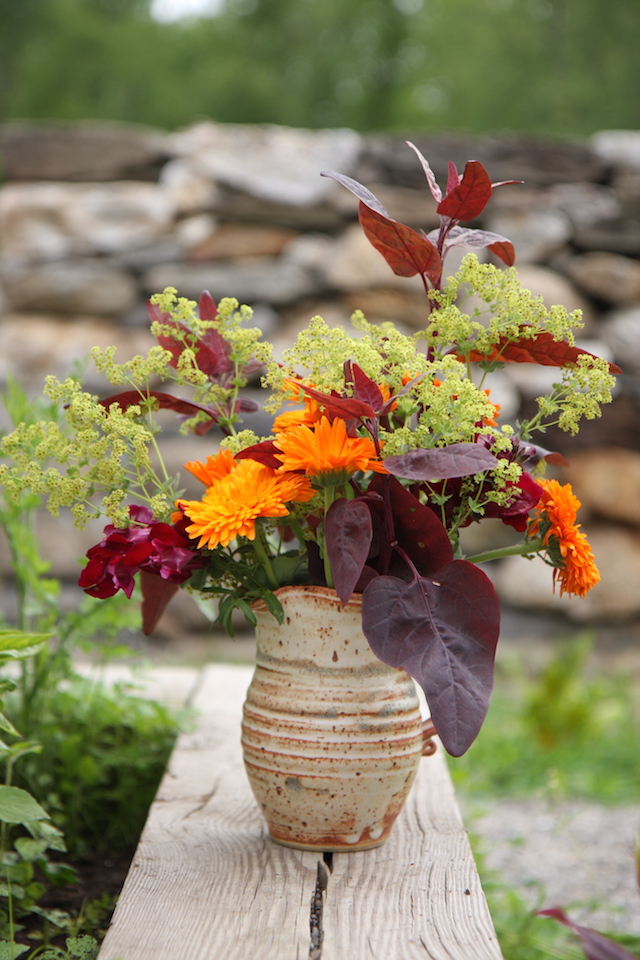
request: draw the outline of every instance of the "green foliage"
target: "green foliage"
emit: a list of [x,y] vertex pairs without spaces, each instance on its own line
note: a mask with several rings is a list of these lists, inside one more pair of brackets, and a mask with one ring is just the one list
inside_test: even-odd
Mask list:
[[42,750],[37,756],[26,758],[21,766],[19,780],[49,809],[54,823],[63,830],[70,850],[76,854],[102,854],[132,850],[136,844],[176,735],[176,718],[161,705],[133,695],[123,687],[112,689],[76,677],[67,681],[65,688],[48,692],[33,726],[27,726],[27,732],[41,742]]
[[640,122],[637,96],[640,68],[635,47],[637,28],[636,0],[619,0],[612,8],[592,0],[325,0],[227,0],[218,16],[165,25],[150,18],[150,0],[0,0],[0,113],[7,117],[98,118],[147,122],[171,129],[205,115],[221,121],[282,123],[294,126],[349,126],[360,130],[459,129],[474,131],[514,130],[562,135],[587,134],[602,128],[637,128]]
[[564,643],[532,682],[517,666],[510,672],[498,672],[496,690],[487,719],[476,741],[465,756],[449,763],[457,787],[468,794],[527,797],[545,795],[582,798],[607,803],[637,802],[640,794],[640,757],[637,746],[640,703],[628,677],[607,675],[590,676],[587,655],[591,647],[591,638],[583,636]]

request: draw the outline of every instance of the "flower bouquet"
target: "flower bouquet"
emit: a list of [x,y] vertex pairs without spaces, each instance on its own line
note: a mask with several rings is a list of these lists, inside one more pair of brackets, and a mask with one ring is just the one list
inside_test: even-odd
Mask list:
[[[405,670],[423,687],[437,732],[449,753],[460,756],[476,737],[488,708],[500,617],[498,597],[480,562],[508,554],[542,557],[553,569],[549,581],[565,592],[583,597],[599,578],[592,551],[575,521],[578,503],[569,486],[542,477],[546,464],[563,460],[532,440],[551,423],[574,434],[582,417],[593,418],[610,398],[616,367],[575,346],[574,331],[581,326],[579,312],[545,305],[521,286],[513,267],[515,249],[505,237],[459,225],[478,217],[496,187],[479,161],[467,163],[461,175],[451,163],[444,195],[424,157],[413,147],[437,205],[441,226],[427,235],[395,221],[366,187],[338,173],[328,173],[359,198],[359,220],[370,241],[398,276],[421,276],[426,298],[424,331],[408,336],[389,323],[374,325],[356,312],[351,334],[313,318],[279,363],[250,320],[251,310],[228,298],[216,304],[206,291],[196,305],[169,289],[150,298],[151,330],[157,342],[148,353],[118,364],[113,349],[91,353],[96,366],[119,391],[101,400],[85,392],[78,380],[47,378],[45,393],[61,410],[60,420],[22,424],[3,440],[1,477],[10,498],[27,488],[45,497],[50,512],[69,507],[79,527],[97,515],[109,519],[101,542],[90,549],[79,583],[88,594],[105,599],[122,589],[129,598],[140,574],[143,630],[150,634],[168,601],[181,586],[201,601],[214,600],[215,617],[230,633],[236,608],[253,624],[257,602],[281,623],[284,613],[277,592],[281,586],[311,584],[334,589],[342,605],[362,594],[362,629],[377,659]],[[558,380],[530,420],[504,424],[490,396],[491,373],[509,363],[534,363],[558,368]],[[202,483],[202,497],[185,498],[181,479],[169,476],[163,462],[158,411],[171,411],[181,419],[183,433],[219,434],[206,461],[186,461],[184,468]],[[462,527],[496,517],[522,535],[517,545],[465,558],[458,538]],[[259,406],[241,392],[258,374],[269,395],[263,407],[275,416],[269,436],[258,436],[243,423]],[[483,263],[470,251],[455,274],[444,279],[443,264],[453,246],[490,250],[505,266]],[[470,295],[476,307],[464,313]]]

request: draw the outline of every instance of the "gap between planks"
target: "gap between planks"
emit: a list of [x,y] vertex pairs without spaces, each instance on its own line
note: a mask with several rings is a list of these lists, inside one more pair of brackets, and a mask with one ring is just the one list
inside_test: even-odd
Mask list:
[[212,664],[204,669],[192,703],[200,715],[193,730],[180,736],[155,799],[98,960],[390,960],[503,960],[441,750],[422,761],[415,785],[387,843],[366,853],[333,854],[331,867],[314,853],[280,847],[270,840],[242,767],[240,740],[241,708],[253,668]]

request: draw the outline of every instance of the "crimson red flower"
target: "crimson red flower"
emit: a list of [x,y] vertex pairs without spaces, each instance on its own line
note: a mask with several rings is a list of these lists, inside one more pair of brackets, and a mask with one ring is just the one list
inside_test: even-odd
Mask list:
[[88,563],[81,574],[78,583],[89,595],[103,599],[114,595],[120,588],[130,599],[135,585],[135,574],[140,570],[148,571],[171,583],[180,584],[188,580],[195,568],[204,564],[204,559],[198,554],[184,530],[187,522],[184,518],[174,525],[155,521],[149,508],[135,505],[130,507],[129,512],[132,523],[128,528],[118,528],[110,524],[105,527],[103,540],[87,552]]

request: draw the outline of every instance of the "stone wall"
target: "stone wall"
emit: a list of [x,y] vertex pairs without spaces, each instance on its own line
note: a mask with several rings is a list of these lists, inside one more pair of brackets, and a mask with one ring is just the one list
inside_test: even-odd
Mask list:
[[[65,376],[93,345],[116,344],[121,358],[150,345],[144,298],[170,284],[191,298],[208,288],[216,299],[228,295],[254,306],[256,322],[280,351],[315,313],[333,324],[347,324],[353,308],[362,308],[371,321],[392,319],[410,331],[426,322],[422,283],[395,277],[357,225],[355,197],[319,172],[331,168],[366,183],[396,219],[428,230],[439,222],[418,161],[399,136],[358,134],[350,130],[310,130],[203,123],[172,133],[123,124],[10,124],[0,129],[4,184],[0,189],[0,386],[12,373],[38,394],[46,372]],[[586,425],[575,440],[553,433],[544,444],[564,452],[572,464],[560,477],[570,479],[583,502],[585,527],[596,551],[604,580],[582,604],[551,595],[548,566],[519,560],[497,564],[493,575],[504,600],[513,604],[559,609],[575,620],[632,620],[640,614],[640,415],[640,131],[604,131],[585,143],[438,135],[412,137],[444,183],[447,161],[482,160],[493,180],[522,179],[525,184],[498,189],[477,225],[503,234],[515,243],[522,283],[549,303],[582,308],[586,324],[580,344],[619,363],[624,371],[615,401],[601,420]],[[508,419],[518,417],[549,384],[549,368],[514,365],[499,376],[491,393]],[[61,537],[43,520],[48,549],[61,575],[76,576],[78,558],[97,535]],[[209,441],[185,441],[174,437],[175,469],[185,459],[206,454]],[[499,543],[507,528],[487,522],[467,534],[483,545]],[[106,388],[87,367],[88,384],[98,392]]]

